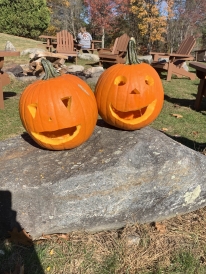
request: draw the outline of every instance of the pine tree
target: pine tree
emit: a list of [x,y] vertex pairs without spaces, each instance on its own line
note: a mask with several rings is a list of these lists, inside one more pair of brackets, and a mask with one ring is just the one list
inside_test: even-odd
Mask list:
[[47,27],[49,23],[50,19],[50,14],[49,10],[46,5],[46,0],[0,0],[0,32],[6,33],[18,36],[32,38],[37,38]]

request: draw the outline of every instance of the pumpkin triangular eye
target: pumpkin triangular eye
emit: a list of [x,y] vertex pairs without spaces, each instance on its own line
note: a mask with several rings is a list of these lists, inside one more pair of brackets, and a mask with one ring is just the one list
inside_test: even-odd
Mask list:
[[146,76],[145,79],[145,83],[150,86],[152,86],[154,83],[154,79],[150,76]]
[[28,105],[28,109],[33,118],[35,118],[37,110],[37,103],[32,104]]
[[136,89],[132,90],[131,94],[140,94],[140,92],[135,88]]
[[114,84],[118,86],[122,86],[126,84],[127,80],[126,77],[122,76],[119,76],[115,78],[114,83]]
[[64,97],[66,98],[61,98],[62,101],[66,108],[70,111],[72,98],[70,97]]

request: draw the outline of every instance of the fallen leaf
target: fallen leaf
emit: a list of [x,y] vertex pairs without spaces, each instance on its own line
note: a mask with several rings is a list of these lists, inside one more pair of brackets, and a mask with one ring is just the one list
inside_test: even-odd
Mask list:
[[51,239],[51,236],[50,235],[46,235],[42,234],[42,237],[39,239]]
[[168,129],[166,128],[162,128],[162,131],[168,131]]
[[69,238],[69,234],[61,234],[57,236],[59,237],[57,238],[60,238],[68,240]]
[[23,228],[20,232],[16,227],[11,231],[8,231],[8,233],[9,233],[11,237],[7,239],[9,240],[9,241],[14,243],[16,244],[20,244],[28,246],[31,246],[33,243],[32,238]]
[[165,233],[166,231],[166,226],[164,224],[160,223],[155,223],[155,227],[157,231],[161,233]]
[[193,136],[194,135],[198,135],[200,133],[197,131],[192,131]]
[[49,253],[50,255],[54,255],[54,250],[52,248]]
[[51,268],[49,267],[51,266],[49,266],[45,269],[49,272]]
[[183,116],[179,114],[170,114],[173,116],[177,118],[182,118]]

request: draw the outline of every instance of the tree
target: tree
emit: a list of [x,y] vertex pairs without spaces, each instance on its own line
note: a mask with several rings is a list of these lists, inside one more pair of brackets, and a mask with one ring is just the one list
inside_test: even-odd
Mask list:
[[48,9],[46,5],[46,1],[44,0],[0,0],[0,32],[2,32],[14,35],[31,38],[37,38],[47,27],[49,23],[50,19],[50,14]]
[[[116,22],[118,22],[117,18],[124,16],[124,15],[128,9],[129,4],[129,0],[103,0],[105,1],[99,0],[84,0],[84,2],[87,7],[88,14],[88,18],[90,25],[93,30],[97,30],[101,32],[102,38],[102,47],[104,47],[105,33],[110,34],[108,33],[115,32],[119,32],[119,30],[118,25],[117,27]],[[119,36],[119,33],[118,34],[117,36]]]
[[53,34],[63,29],[66,29],[76,37],[78,31],[80,27],[84,24],[85,24],[82,18],[83,12],[84,14],[84,9],[83,0],[48,0],[47,2],[51,12],[51,20],[50,24],[48,28],[45,32],[47,34]]
[[167,16],[167,30],[166,41],[168,46],[168,50],[171,52],[177,50],[178,46],[187,36],[195,34],[196,39],[197,38],[202,35],[201,31],[202,27],[205,23],[206,16],[205,15],[206,5],[206,1],[198,0],[166,0],[165,12]]
[[137,41],[140,37],[143,41],[147,43],[147,47],[150,49],[151,45],[156,41],[160,41],[163,42],[164,40],[164,35],[166,32],[166,17],[160,14],[160,12],[157,0],[131,0],[131,9],[132,14],[136,17],[136,27],[138,30],[139,37],[135,39],[137,39]]

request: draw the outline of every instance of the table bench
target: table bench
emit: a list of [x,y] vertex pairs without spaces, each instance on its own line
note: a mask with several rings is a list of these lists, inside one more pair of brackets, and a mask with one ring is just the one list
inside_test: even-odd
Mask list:
[[196,75],[200,80],[200,84],[199,82],[197,94],[194,106],[195,110],[200,110],[200,107],[203,96],[206,96],[206,64],[197,62],[190,62],[189,65],[191,67],[195,69],[196,69]]
[[20,54],[20,52],[16,51],[6,51],[0,50],[0,109],[4,109],[3,91],[3,86],[4,86],[10,83],[10,79],[8,74],[2,71],[3,66],[4,62],[4,57],[19,56]]

